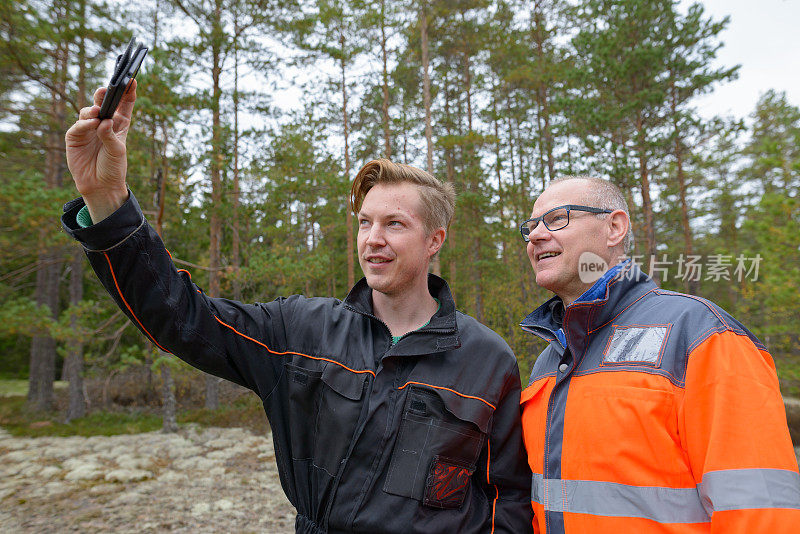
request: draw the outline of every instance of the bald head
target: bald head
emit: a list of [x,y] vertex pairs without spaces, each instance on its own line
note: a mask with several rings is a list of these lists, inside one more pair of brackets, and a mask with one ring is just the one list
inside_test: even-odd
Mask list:
[[[620,210],[626,213],[630,222],[630,213],[628,205],[622,192],[614,183],[604,179],[588,176],[564,176],[551,181],[548,188],[560,183],[573,181],[576,185],[581,184],[576,189],[578,201],[577,203],[610,210]],[[624,254],[630,254],[634,246],[634,236],[631,223],[629,225],[628,231],[623,242]],[[598,213],[597,217],[602,218],[607,215]]]

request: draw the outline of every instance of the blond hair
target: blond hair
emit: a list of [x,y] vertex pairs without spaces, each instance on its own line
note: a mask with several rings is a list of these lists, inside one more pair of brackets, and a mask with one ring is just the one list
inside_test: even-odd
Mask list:
[[452,184],[440,181],[428,172],[415,167],[403,164],[395,163],[387,159],[377,159],[369,162],[360,169],[353,182],[350,195],[350,209],[357,215],[369,190],[379,184],[393,184],[410,183],[417,186],[421,203],[421,216],[426,231],[429,235],[439,228],[448,229],[455,211],[455,191]]

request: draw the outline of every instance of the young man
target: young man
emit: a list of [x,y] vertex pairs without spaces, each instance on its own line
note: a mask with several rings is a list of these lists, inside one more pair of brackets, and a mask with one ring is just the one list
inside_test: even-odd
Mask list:
[[[620,191],[608,181],[592,178],[572,178],[553,182],[534,203],[532,217],[520,226],[538,284],[556,295],[525,318],[522,327],[551,343],[535,362],[528,388],[522,392],[523,432],[533,478],[534,531],[545,533],[607,533],[796,532],[800,521],[800,478],[773,362],[765,347],[743,326],[713,303],[693,296],[661,290],[630,261],[620,261],[633,246],[627,205]],[[605,264],[610,268],[599,279],[586,276],[593,271],[584,267]]]
[[254,306],[206,296],[193,284],[187,271],[178,272],[156,233],[150,228],[125,183],[126,161],[125,139],[135,98],[135,87],[122,103],[113,120],[96,120],[104,88],[95,93],[95,106],[81,110],[79,119],[66,134],[67,160],[81,197],[66,205],[62,222],[67,232],[83,244],[93,268],[118,305],[151,341],[200,369],[252,389],[262,400],[271,426],[282,486],[297,510],[296,532],[432,533],[530,532],[531,511],[527,496],[529,482],[519,424],[519,377],[515,358],[500,336],[456,310],[446,282],[427,273],[430,258],[441,249],[454,208],[454,191],[424,171],[384,160],[370,162],[358,174],[352,188],[353,208],[358,214],[358,257],[366,277],[356,284],[345,300],[293,296]]

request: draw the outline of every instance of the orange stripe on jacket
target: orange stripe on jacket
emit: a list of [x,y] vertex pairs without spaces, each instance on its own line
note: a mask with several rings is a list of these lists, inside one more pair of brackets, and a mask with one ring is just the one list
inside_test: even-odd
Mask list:
[[[270,349],[267,345],[244,334],[236,330],[236,329],[220,320],[215,314],[214,318],[222,325],[230,329],[237,334],[263,347],[269,352],[276,355],[283,355],[292,354],[312,359],[330,362],[340,366],[354,373],[368,373],[375,376],[374,372],[370,370],[354,370],[337,361],[320,357],[315,357],[301,353],[288,351],[286,352],[277,352]],[[165,352],[171,353],[163,348],[147,330],[135,314],[125,299],[120,289],[112,266],[108,255],[104,253],[109,266],[110,271],[119,295],[125,305],[138,324],[147,335],[159,348]],[[186,272],[191,277],[191,273],[182,269],[178,271]]]
[[131,308],[122,294],[119,286],[109,257],[107,253],[103,253],[108,263],[110,271],[119,295],[128,310],[141,328],[156,346],[158,346],[162,351],[166,352],[170,352],[163,348],[155,339],[143,325]]
[[233,327],[223,322],[214,314],[215,319],[222,325],[230,329],[237,334],[263,347],[272,354],[279,355],[287,355],[291,354],[316,360],[326,361],[337,365],[351,372],[359,374],[364,373],[372,374],[375,377],[375,372],[368,370],[355,370],[341,363],[331,359],[320,357],[316,357],[301,353],[291,351],[279,352],[273,350],[263,343],[240,332]]
[[464,394],[452,389],[446,387],[433,385],[425,383],[413,381],[408,381],[403,385],[397,388],[401,390],[407,386],[412,384],[421,385],[429,387],[436,389],[445,390],[455,394],[464,398],[469,398],[478,400],[486,404],[495,410],[496,408],[494,405],[483,399],[479,397]]
[[491,484],[489,476],[491,453],[490,440],[491,439],[487,438],[487,463],[486,467],[487,481],[487,485],[494,485],[496,492],[496,496],[493,501],[492,506],[492,525],[491,534],[494,534],[495,530],[495,523],[496,507],[497,501],[499,497],[499,490],[496,485]]

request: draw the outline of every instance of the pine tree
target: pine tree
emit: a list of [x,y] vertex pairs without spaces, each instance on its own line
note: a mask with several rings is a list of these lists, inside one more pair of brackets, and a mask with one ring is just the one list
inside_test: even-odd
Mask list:
[[[1,63],[8,66],[14,74],[8,78],[7,83],[19,83],[18,88],[28,92],[26,110],[13,122],[20,132],[20,137],[28,140],[30,152],[18,161],[13,158],[5,163],[12,165],[18,164],[26,171],[21,176],[31,178],[36,175],[45,185],[34,187],[35,181],[18,180],[13,186],[21,186],[24,197],[32,205],[50,208],[52,214],[71,193],[62,187],[66,170],[63,142],[63,133],[69,120],[79,109],[74,93],[72,75],[76,52],[82,65],[79,69],[79,91],[84,91],[87,72],[86,59],[87,34],[102,42],[107,39],[107,32],[93,28],[91,32],[85,31],[87,19],[74,3],[57,0],[46,2],[20,2],[3,5]],[[41,309],[45,309],[51,325],[58,319],[61,308],[59,287],[65,256],[70,253],[74,278],[70,288],[73,304],[80,299],[82,276],[72,248],[68,248],[64,239],[53,225],[34,210],[23,209],[18,212],[26,231],[36,231],[36,278],[33,299]],[[32,333],[28,399],[29,405],[36,409],[50,409],[53,404],[53,383],[55,376],[57,340],[44,322],[42,327]],[[96,11],[94,20],[100,26],[108,15],[104,7],[91,3],[86,6],[86,11]],[[77,355],[70,358],[70,364],[76,359]]]
[[[275,4],[269,0],[213,0],[189,3],[179,0],[171,0],[175,5],[198,29],[194,48],[197,62],[208,67],[211,77],[210,93],[201,98],[201,106],[211,113],[211,135],[209,141],[209,176],[211,187],[211,196],[208,208],[209,218],[209,274],[207,294],[212,297],[219,297],[221,273],[223,269],[221,255],[222,243],[223,175],[225,155],[224,127],[222,117],[223,93],[223,73],[225,62],[231,58],[233,50],[239,50],[235,44],[245,30],[266,27],[268,21],[278,18]],[[219,406],[218,393],[219,378],[206,376],[206,408],[215,409]],[[237,20],[233,24],[232,17]]]

